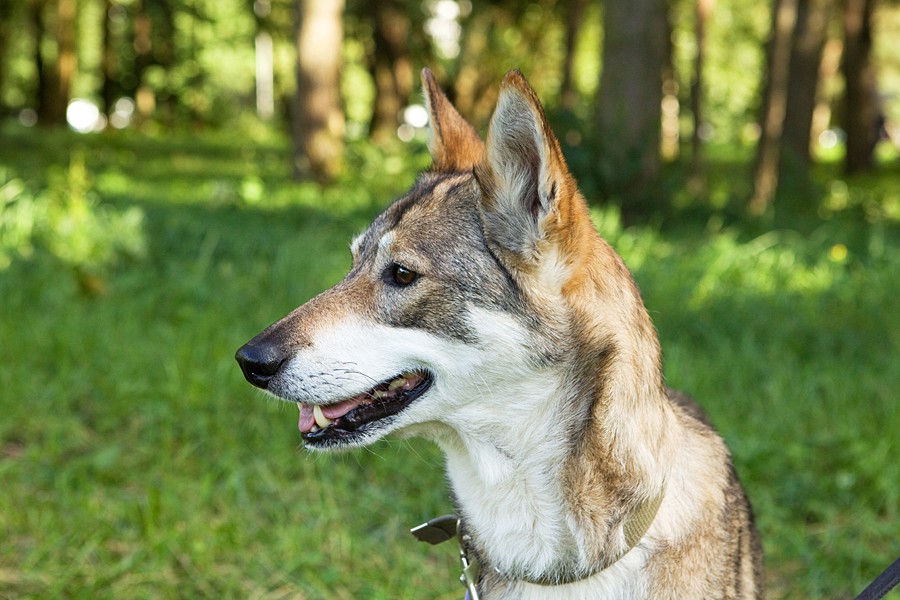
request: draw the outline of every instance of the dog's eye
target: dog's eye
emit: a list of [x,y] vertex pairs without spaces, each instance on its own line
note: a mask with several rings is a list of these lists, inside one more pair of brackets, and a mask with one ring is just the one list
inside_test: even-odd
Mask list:
[[413,283],[418,277],[417,273],[401,265],[394,263],[390,268],[390,278],[392,283],[398,286],[403,287],[407,286]]

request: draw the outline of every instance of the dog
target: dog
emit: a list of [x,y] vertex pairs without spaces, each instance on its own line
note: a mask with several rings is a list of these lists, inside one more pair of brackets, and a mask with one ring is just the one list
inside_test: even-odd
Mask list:
[[481,567],[473,587],[482,599],[742,599],[763,597],[762,551],[750,506],[735,472],[728,449],[694,401],[664,385],[659,340],[632,276],[617,253],[598,234],[535,93],[518,70],[505,75],[485,142],[455,109],[426,68],[421,77],[431,124],[431,169],[352,241],[352,268],[343,280],[273,324],[238,350],[236,357],[248,382],[298,406],[300,434],[309,450],[334,450],[368,445],[391,433],[425,437],[437,443],[446,456],[446,469],[471,555]]

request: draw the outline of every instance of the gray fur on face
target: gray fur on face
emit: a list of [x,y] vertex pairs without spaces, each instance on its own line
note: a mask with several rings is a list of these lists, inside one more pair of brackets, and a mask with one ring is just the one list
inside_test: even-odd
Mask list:
[[[436,335],[470,343],[477,342],[478,337],[466,321],[467,306],[501,311],[514,316],[531,330],[530,304],[515,278],[487,242],[478,204],[481,200],[481,191],[470,173],[424,173],[408,193],[389,206],[355,242],[354,264],[347,279],[378,276],[382,279],[377,283],[379,299],[374,305],[378,320],[396,326],[422,329]],[[394,262],[419,273],[418,280],[406,287],[391,285],[389,270]],[[394,236],[387,248],[379,248],[380,241],[388,234]]]

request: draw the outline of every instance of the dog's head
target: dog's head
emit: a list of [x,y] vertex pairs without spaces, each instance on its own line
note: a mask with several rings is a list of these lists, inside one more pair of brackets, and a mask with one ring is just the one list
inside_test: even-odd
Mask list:
[[[432,127],[432,169],[422,174],[411,190],[392,204],[352,243],[353,267],[341,282],[279,320],[238,350],[236,357],[249,382],[300,407],[299,428],[308,447],[323,448],[364,445],[398,429],[435,436],[485,427],[525,410],[533,411],[528,399],[546,395],[546,386],[558,386],[547,367],[567,349],[569,320],[558,300],[578,278],[583,236],[595,236],[584,205],[535,94],[518,70],[505,76],[485,144],[449,102],[427,69],[422,76]],[[486,413],[485,400],[500,396]]]

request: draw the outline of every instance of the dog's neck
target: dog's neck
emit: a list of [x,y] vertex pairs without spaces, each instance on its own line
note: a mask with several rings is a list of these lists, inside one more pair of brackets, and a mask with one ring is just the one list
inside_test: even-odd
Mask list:
[[[474,539],[475,552],[505,578],[532,581],[570,581],[583,578],[617,561],[637,540],[628,540],[628,521],[662,493],[666,469],[657,464],[657,458],[638,449],[624,448],[612,441],[617,425],[608,417],[617,411],[599,400],[581,409],[571,406],[573,389],[551,373],[540,373],[508,382],[507,397],[514,408],[492,419],[486,413],[464,430],[458,430],[436,438],[447,457],[447,470],[462,518]],[[639,441],[653,434],[658,410],[651,408],[632,414],[628,427],[647,427]],[[651,407],[653,401],[631,398],[628,403]],[[641,478],[637,473],[656,473],[655,477]],[[630,472],[627,466],[641,463],[640,468]]]
[[[475,550],[496,569],[513,578],[538,578],[578,562],[577,543],[571,531],[566,493],[562,486],[564,457],[570,452],[559,410],[560,398],[547,395],[542,398],[533,391],[553,389],[546,377],[523,380],[510,391],[517,403],[522,403],[518,417],[508,413],[496,421],[483,422],[470,429],[442,438],[439,442],[447,457],[448,473],[460,512],[475,541]],[[530,411],[525,408],[526,404],[533,406]]]
[[[480,403],[473,403],[461,422],[466,424],[436,438],[447,457],[448,472],[461,514],[471,531],[478,551],[506,578],[537,581],[559,579],[570,580],[586,576],[617,561],[635,540],[628,540],[629,519],[642,511],[642,507],[662,496],[670,466],[672,414],[666,403],[657,337],[633,281],[627,275],[612,288],[584,279],[585,289],[568,295],[568,311],[590,311],[572,320],[589,323],[578,331],[569,332],[570,352],[578,353],[576,373],[562,374],[554,367],[510,373],[488,392],[494,397],[490,412],[479,410]],[[603,323],[629,321],[628,337],[614,337],[623,327],[605,327]],[[625,271],[617,255],[606,248],[606,258]]]

